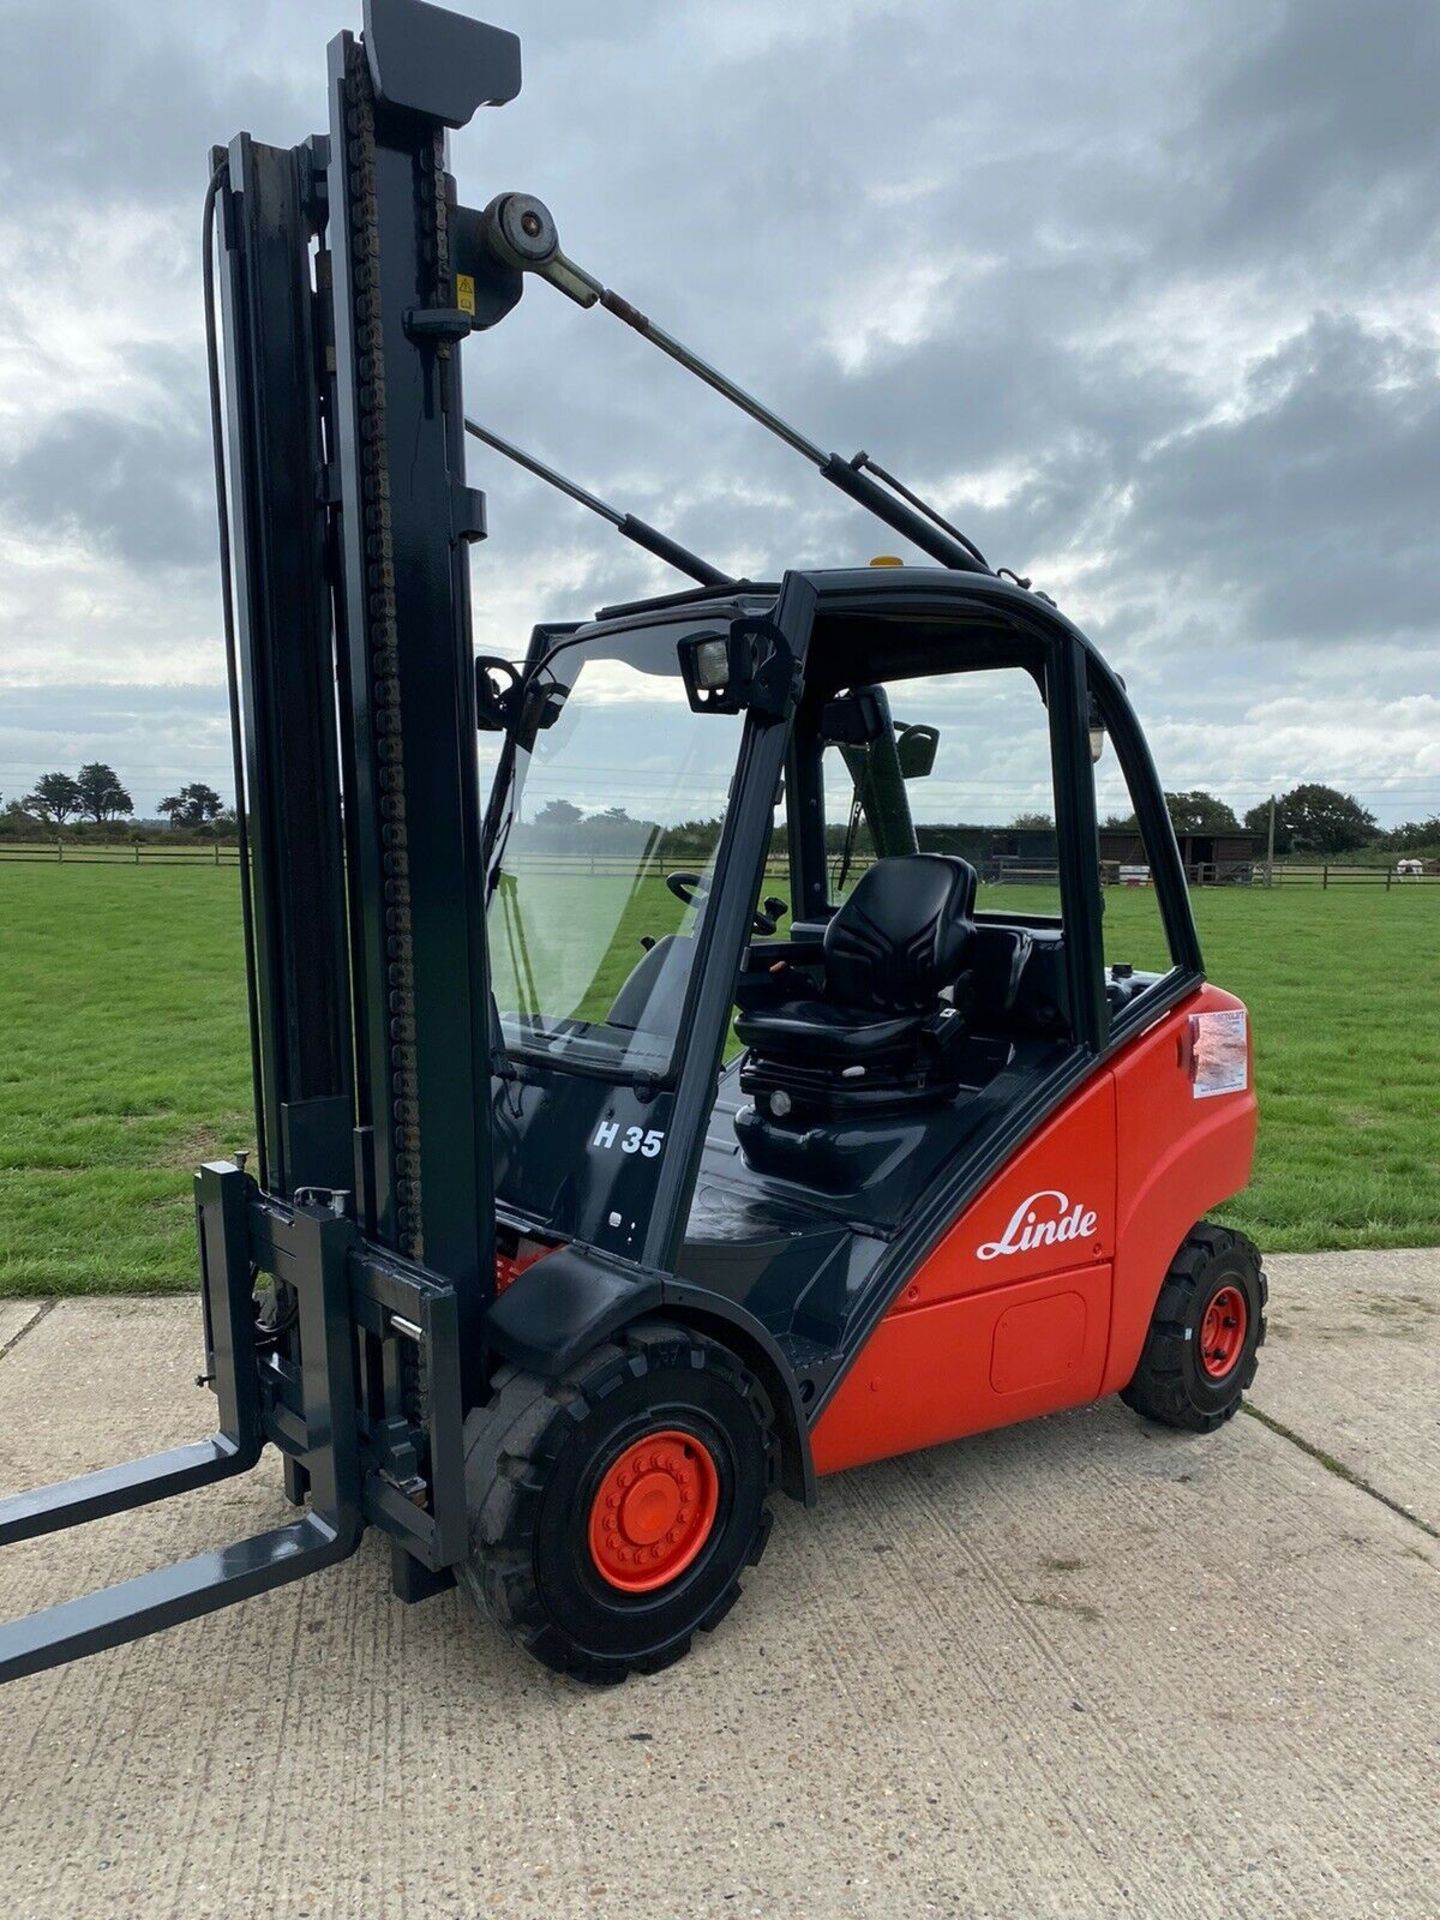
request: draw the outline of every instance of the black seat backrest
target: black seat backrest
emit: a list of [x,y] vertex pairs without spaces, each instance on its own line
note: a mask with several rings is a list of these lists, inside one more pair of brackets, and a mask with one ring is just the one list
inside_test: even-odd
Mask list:
[[970,959],[973,976],[973,1015],[977,1031],[1001,1030],[1014,1012],[1025,971],[1034,951],[1034,936],[1025,928],[977,921]]
[[1063,931],[1057,927],[1023,927],[984,920],[976,922],[974,942],[967,963],[972,973],[972,1024],[977,1032],[1040,1037],[1066,1036],[1071,1031]]
[[915,854],[881,858],[865,873],[824,930],[824,954],[827,997],[844,1005],[886,1011],[914,1011],[934,1005],[943,990],[954,985],[963,971],[973,928],[972,915],[977,883],[976,871],[958,856]]

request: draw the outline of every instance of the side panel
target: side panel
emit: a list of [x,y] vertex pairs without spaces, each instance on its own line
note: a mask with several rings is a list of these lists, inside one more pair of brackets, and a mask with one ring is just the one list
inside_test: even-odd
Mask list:
[[882,1321],[814,1431],[812,1443],[817,1471],[822,1474],[926,1447],[1094,1399],[1104,1363],[1111,1274],[1107,1263],[960,1298],[938,1306],[893,1312]]
[[1190,1015],[1243,1009],[1240,1000],[1209,983],[1148,1032],[1140,1035],[1112,1063],[1117,1095],[1117,1183],[1119,1203],[1115,1265],[1115,1304],[1110,1351],[1101,1392],[1119,1391],[1133,1376],[1163,1277],[1191,1226],[1246,1186],[1251,1176],[1258,1115],[1251,1050],[1244,1090],[1197,1099],[1191,1077],[1188,1049]]
[[653,1213],[659,1161],[673,1130],[674,1094],[666,1091],[645,1100],[632,1088],[527,1062],[525,1080],[494,1081],[492,1112],[496,1198],[503,1212],[531,1221],[547,1237],[584,1243],[627,1259],[641,1260],[646,1229]]
[[968,1210],[910,1280],[816,1423],[812,1438],[817,1470],[824,1473],[997,1427],[1116,1392],[1132,1377],[1164,1274],[1190,1227],[1248,1184],[1258,1121],[1251,1065],[1244,1090],[1197,1100],[1189,1066],[1190,1018],[1197,1013],[1241,1010],[1236,997],[1207,984],[1122,1050],[1046,1127]]
[[926,1446],[1088,1401],[1100,1392],[1108,1341],[1115,1220],[1115,1091],[1111,1072],[1100,1070],[966,1211],[913,1277],[865,1346],[812,1432],[816,1466],[823,1473]]

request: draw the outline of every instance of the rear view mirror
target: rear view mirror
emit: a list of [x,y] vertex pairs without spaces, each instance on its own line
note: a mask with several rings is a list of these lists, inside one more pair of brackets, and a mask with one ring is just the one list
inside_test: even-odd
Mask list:
[[526,678],[512,663],[496,656],[478,656],[475,661],[476,723],[480,732],[507,732],[525,751],[532,751],[537,734],[557,724],[568,690],[556,683],[552,676]]
[[864,747],[880,739],[891,730],[890,712],[884,689],[876,686],[859,686],[827,702],[821,714],[821,735],[824,745]]
[[497,656],[479,656],[474,661],[477,729],[483,732],[504,732],[512,726],[522,678],[513,663]]
[[935,764],[939,735],[937,728],[922,723],[902,727],[896,737],[896,751],[901,777],[906,780],[922,779],[931,775]]

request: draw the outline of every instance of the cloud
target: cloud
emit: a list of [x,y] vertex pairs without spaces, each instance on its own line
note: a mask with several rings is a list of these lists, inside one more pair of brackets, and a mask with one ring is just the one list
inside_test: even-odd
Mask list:
[[[827,446],[870,451],[937,499],[995,559],[1034,574],[1128,671],[1170,785],[1264,786],[1274,772],[1349,779],[1385,816],[1440,807],[1440,778],[1418,729],[1386,724],[1396,702],[1440,683],[1440,636],[1433,601],[1440,179],[1432,106],[1440,86],[1440,18],[1427,0],[1221,0],[1077,9],[1063,0],[963,11],[894,0],[797,0],[791,5],[539,0],[492,16],[523,33],[525,92],[454,139],[454,167],[468,203],[520,185],[551,202],[566,249]],[[11,0],[0,41],[0,687],[24,685],[39,758],[48,688],[126,689],[141,712],[183,683],[222,715],[199,330],[197,214],[208,148],[240,127],[289,143],[323,122],[323,42],[359,17],[352,0],[156,0],[123,15],[95,0]],[[466,349],[467,400],[496,427],[736,572],[862,560],[895,540],[619,326],[532,286],[513,318]],[[534,617],[566,617],[673,581],[599,524],[476,448],[471,476],[490,491],[491,539],[473,561],[478,644],[518,650]],[[97,697],[95,751],[121,765],[122,735]],[[1285,699],[1307,703],[1305,725],[1274,718]]]
[[31,445],[0,472],[0,511],[12,525],[41,539],[90,540],[133,565],[208,565],[214,545],[215,508],[209,446],[200,440],[197,424],[130,419],[97,410],[73,410],[46,424]]
[[1222,600],[1256,640],[1276,637],[1352,645],[1384,635],[1434,639],[1429,584],[1434,572],[1436,509],[1440,488],[1440,356],[1435,346],[1367,328],[1352,317],[1324,314],[1250,368],[1238,404],[1157,444],[1141,458],[1125,524],[1128,550],[1146,568],[1174,565],[1196,596]]
[[1314,247],[1319,258],[1370,255],[1392,270],[1417,241],[1434,248],[1434,232],[1417,234],[1412,216],[1418,197],[1433,189],[1435,178],[1434,112],[1440,77],[1440,15],[1421,0],[1370,0],[1361,8],[1345,0],[1295,0],[1280,12],[1274,32],[1212,89],[1199,118],[1197,130],[1215,141],[1226,163],[1201,224],[1228,255],[1241,245],[1270,256],[1276,248]]

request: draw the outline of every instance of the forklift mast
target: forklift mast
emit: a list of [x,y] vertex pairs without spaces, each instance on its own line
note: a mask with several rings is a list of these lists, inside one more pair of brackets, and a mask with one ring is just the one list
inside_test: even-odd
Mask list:
[[[365,0],[363,39],[344,32],[328,48],[328,131],[287,150],[240,135],[214,154],[206,211],[206,296],[232,708],[243,744],[244,899],[251,998],[259,1180],[238,1160],[206,1164],[196,1176],[206,1360],[221,1425],[213,1439],[0,1502],[0,1544],[19,1541],[248,1471],[268,1442],[284,1454],[286,1494],[307,1512],[293,1524],[0,1628],[0,1680],[35,1671],[220,1607],[346,1556],[369,1523],[390,1532],[395,1589],[412,1600],[451,1582],[466,1543],[461,1417],[485,1393],[482,1317],[494,1295],[493,1198],[488,1128],[492,1021],[482,907],[475,699],[466,547],[485,536],[484,498],[465,484],[460,339],[514,306],[521,281],[480,247],[481,215],[460,209],[447,167],[447,132],[520,89],[516,36],[413,0]],[[218,237],[224,336],[223,402],[217,356],[212,233]]]
[[[342,34],[329,51],[330,134],[285,151],[240,136],[218,155],[237,612],[247,780],[257,824],[252,853],[263,1161],[272,1194],[354,1191],[357,1223],[373,1241],[445,1274],[455,1286],[462,1334],[473,1331],[492,1272],[489,1157],[484,1124],[489,1084],[489,1001],[477,846],[479,811],[466,545],[484,536],[484,499],[466,486],[459,339],[469,328],[454,285],[454,186],[446,171],[446,129],[519,88],[518,45],[510,34],[400,0],[368,0],[365,43]],[[406,485],[391,485],[391,447],[405,448]]]

